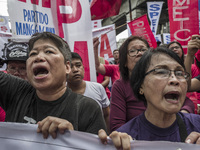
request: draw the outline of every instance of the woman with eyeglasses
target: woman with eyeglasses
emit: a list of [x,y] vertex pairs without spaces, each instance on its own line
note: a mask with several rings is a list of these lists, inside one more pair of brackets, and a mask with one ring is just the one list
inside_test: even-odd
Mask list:
[[132,72],[130,79],[130,83],[134,94],[138,101],[142,101],[146,106],[146,110],[138,116],[132,119],[117,130],[119,132],[124,132],[130,135],[134,139],[138,140],[159,141],[183,142],[200,144],[200,116],[195,114],[181,113],[180,111],[182,106],[184,102],[188,87],[187,82],[189,78],[189,73],[186,72],[184,64],[178,56],[174,53],[166,48],[158,47],[157,49],[146,52],[136,64]]
[[[168,48],[173,51],[180,57],[183,62],[184,60],[184,53],[182,45],[177,41],[173,41],[171,42],[167,45],[167,49]],[[195,57],[195,64],[192,64],[191,71],[192,71],[191,73],[191,77],[193,78],[197,76],[198,74],[199,76],[199,68],[200,66],[199,63],[200,65],[199,60],[198,62],[196,55]]]
[[[183,62],[184,62],[184,53],[182,45],[177,41],[173,41],[171,42],[167,45],[167,49],[168,48],[173,51],[180,57]],[[198,107],[197,105],[199,99],[200,101],[200,93],[199,93],[195,91],[194,92],[190,92],[186,94],[187,98],[193,99],[193,103],[195,104],[194,107],[195,105],[195,109],[194,113],[198,113],[197,111]],[[198,68],[196,64],[192,64],[191,69],[191,78],[193,78],[199,75],[199,72],[197,68]]]
[[173,51],[180,57],[183,62],[184,62],[184,52],[181,44],[177,41],[173,41],[171,42],[167,45],[167,49],[168,48]]
[[119,49],[119,63],[120,79],[116,81],[115,82],[112,87],[111,95],[110,114],[110,130],[113,131],[115,130],[127,122],[134,117],[142,113],[145,109],[144,104],[135,99],[135,98],[130,87],[129,80],[132,70],[134,67],[137,61],[140,59],[144,52],[146,52],[150,47],[148,43],[144,38],[137,36],[130,36],[121,46]]
[[[136,99],[132,91],[130,84],[130,79],[131,75],[136,63],[137,63],[145,52],[147,52],[150,47],[148,43],[144,38],[137,36],[130,36],[122,45],[119,49],[119,69],[121,78],[119,80],[115,81],[114,85],[112,87],[111,97],[110,112],[110,130],[113,131],[115,130],[133,118],[139,115],[144,112],[146,108],[143,102]],[[192,111],[190,106],[188,104],[192,103],[192,101],[186,98],[186,102],[182,108],[183,110]]]
[[[171,42],[167,45],[167,49],[168,48],[173,51],[180,57],[183,62],[184,62],[184,53],[182,45],[177,41],[173,41]],[[199,72],[198,69],[200,65],[198,67],[198,61],[196,57],[195,58],[195,64],[192,64],[191,71],[191,77],[193,78],[197,76],[198,74],[199,76]]]

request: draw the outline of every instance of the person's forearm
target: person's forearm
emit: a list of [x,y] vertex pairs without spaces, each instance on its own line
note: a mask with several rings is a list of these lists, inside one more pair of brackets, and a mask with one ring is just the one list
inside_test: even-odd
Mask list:
[[110,110],[109,106],[105,108],[103,108],[104,118],[106,125],[108,134],[109,132],[110,134],[110,124],[109,120]]
[[190,75],[188,82],[188,91],[190,89],[191,85],[191,67],[194,57],[194,56],[188,54],[186,57],[185,61],[184,62],[186,70]]
[[186,57],[184,62],[185,66],[187,72],[190,73],[191,76],[191,66],[194,59],[194,56],[188,54]]
[[94,52],[95,60],[95,64],[96,70],[100,65],[100,64],[98,56],[98,48],[94,48]]
[[106,88],[108,85],[110,81],[110,77],[106,76],[104,77],[104,81],[101,83],[104,88]]
[[105,72],[105,69],[104,65],[99,62],[98,53],[98,47],[99,43],[98,38],[94,38],[93,41],[94,52],[95,62],[96,71],[99,73],[103,74],[104,76]]
[[195,53],[197,52],[200,47],[199,42],[200,41],[195,39],[196,37],[196,35],[195,35],[193,36],[192,37],[192,41],[191,39],[188,43],[188,46],[187,55],[184,61],[185,66],[186,70],[190,75],[188,82],[187,80],[188,84],[188,91],[190,91],[191,85],[191,66],[194,60]]

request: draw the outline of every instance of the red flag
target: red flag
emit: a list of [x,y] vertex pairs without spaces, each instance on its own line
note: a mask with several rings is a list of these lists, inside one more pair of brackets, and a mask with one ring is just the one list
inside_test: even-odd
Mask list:
[[171,41],[177,40],[183,47],[184,52],[186,55],[187,51],[187,44],[193,34],[199,34],[199,27],[198,8],[198,0],[193,0],[187,1],[189,0],[180,1],[168,0],[168,9],[170,25],[170,33]]
[[156,40],[151,30],[147,19],[147,15],[144,15],[128,23],[130,29],[133,36],[134,35],[141,36],[145,38],[148,42],[150,46],[151,47],[156,48],[157,46]]
[[92,19],[93,20],[106,18],[116,15],[120,14],[119,13],[120,8],[122,0],[93,0],[90,7]]

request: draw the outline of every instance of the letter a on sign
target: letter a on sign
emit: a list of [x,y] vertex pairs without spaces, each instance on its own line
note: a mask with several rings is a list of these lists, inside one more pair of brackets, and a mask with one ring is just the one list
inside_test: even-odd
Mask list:
[[104,54],[108,54],[109,58],[113,57],[112,56],[112,52],[108,38],[107,34],[103,34],[102,36],[101,34],[101,40],[100,55],[102,57],[104,57]]

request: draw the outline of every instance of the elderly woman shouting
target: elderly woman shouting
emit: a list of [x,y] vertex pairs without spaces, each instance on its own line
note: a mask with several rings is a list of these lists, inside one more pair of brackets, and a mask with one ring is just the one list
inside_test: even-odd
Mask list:
[[134,68],[131,77],[131,86],[136,97],[141,100],[146,104],[147,108],[144,113],[134,118],[116,130],[118,131],[128,133],[133,138],[137,140],[160,141],[183,142],[200,144],[200,116],[193,114],[187,114],[179,112],[184,102],[188,86],[187,81],[189,78],[189,73],[186,72],[184,64],[181,60],[174,52],[170,51],[166,48],[157,48],[157,49],[146,52],[137,63]]

